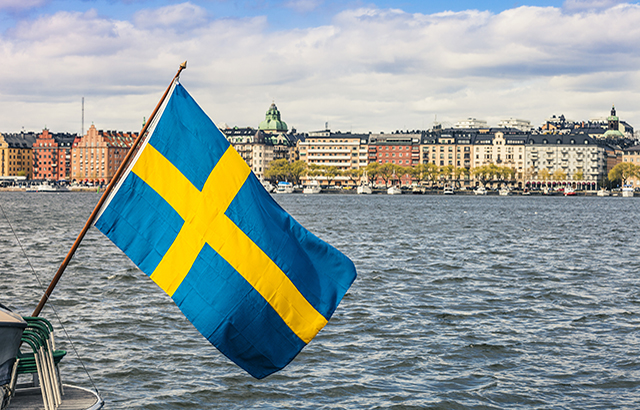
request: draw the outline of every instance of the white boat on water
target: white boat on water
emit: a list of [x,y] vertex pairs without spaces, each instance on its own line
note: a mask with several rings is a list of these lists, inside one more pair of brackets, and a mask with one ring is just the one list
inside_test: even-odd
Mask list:
[[387,194],[390,195],[398,195],[402,194],[401,188],[396,185],[389,188],[388,187]]
[[607,196],[611,196],[611,192],[605,188],[601,188],[597,193],[597,196],[603,197]]
[[448,185],[444,187],[443,194],[446,195],[453,195],[455,192],[453,186],[450,186]]
[[55,184],[50,184],[45,182],[35,186],[34,188],[33,186],[26,192],[43,192],[47,193],[64,192],[70,192],[69,188],[67,186]]
[[303,188],[303,194],[317,194],[321,192],[321,188],[317,180],[310,180]]
[[286,193],[284,194],[293,193],[294,191],[293,183],[284,181],[279,181],[275,192],[278,193]]
[[357,194],[372,194],[372,189],[369,184],[362,184],[364,185],[359,185],[356,190]]
[[265,180],[261,181],[262,186],[264,187],[266,191],[270,193],[274,191],[275,189],[275,187],[268,181]]
[[474,190],[474,194],[477,195],[486,195],[487,193],[487,191],[485,187],[483,186],[479,186]]
[[622,196],[625,197],[633,197],[634,195],[634,191],[632,187],[626,186],[622,188]]
[[569,186],[567,186],[564,190],[564,196],[575,196],[577,195],[575,190],[573,187]]
[[415,194],[424,194],[426,191],[425,187],[420,186],[416,185],[412,187],[412,193]]
[[503,187],[499,189],[499,195],[502,196],[507,196],[511,195],[511,190],[507,187]]

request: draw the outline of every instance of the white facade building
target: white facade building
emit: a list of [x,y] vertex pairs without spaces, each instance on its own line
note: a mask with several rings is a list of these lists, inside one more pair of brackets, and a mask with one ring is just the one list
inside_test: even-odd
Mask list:
[[475,118],[467,118],[467,119],[459,121],[455,124],[454,128],[459,129],[468,129],[487,128],[487,121],[481,120],[479,120]]
[[504,128],[514,128],[526,132],[532,130],[531,121],[526,120],[510,118],[502,120],[498,123],[498,126]]

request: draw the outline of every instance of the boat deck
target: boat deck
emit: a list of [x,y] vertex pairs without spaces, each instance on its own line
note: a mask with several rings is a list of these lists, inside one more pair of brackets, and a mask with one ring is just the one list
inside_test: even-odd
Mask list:
[[[94,392],[86,389],[64,384],[64,393],[62,403],[57,409],[60,410],[97,410],[102,408],[104,404],[103,400]],[[17,389],[15,397],[12,400],[7,410],[37,410],[44,409],[43,399],[39,388],[24,388],[22,389]]]

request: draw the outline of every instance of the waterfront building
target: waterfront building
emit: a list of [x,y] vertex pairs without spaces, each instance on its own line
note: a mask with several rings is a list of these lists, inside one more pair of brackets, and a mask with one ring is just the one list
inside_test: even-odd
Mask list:
[[242,128],[234,127],[221,130],[231,144],[241,156],[260,180],[264,180],[264,173],[272,161],[280,159],[286,159],[291,162],[296,160],[295,142],[299,136],[282,132],[267,132],[249,127]]
[[[393,164],[407,168],[413,167],[420,164],[420,152],[422,132],[401,132],[399,131],[392,134],[386,134],[382,133],[369,135],[368,146],[368,163],[377,162],[380,164]],[[411,177],[406,174],[397,176],[402,185],[411,185]]]
[[71,179],[77,182],[84,182],[105,184],[109,182],[124,159],[131,146],[137,137],[137,133],[106,130],[108,131],[99,130],[92,124],[84,136],[74,142],[72,150],[72,163]]
[[[626,162],[631,163],[639,167],[640,167],[640,145],[635,145],[622,150],[621,161],[619,162]],[[637,177],[632,177],[627,180],[627,184],[629,184],[633,187],[636,188],[640,187],[640,179]]]
[[499,166],[506,166],[513,169],[517,173],[521,174],[524,172],[525,150],[525,142],[528,134],[504,130],[483,134],[478,134],[474,142],[474,154],[472,160],[472,167],[477,167],[492,164]]
[[46,127],[41,133],[37,135],[36,140],[33,144],[33,179],[58,180],[69,180],[71,176],[71,152],[73,144],[79,140],[78,134],[60,133],[51,133]]
[[622,120],[617,116],[615,107],[613,105],[609,116],[605,118],[597,118],[579,122],[566,119],[564,115],[550,117],[540,128],[540,132],[555,132],[581,134],[588,134],[591,138],[605,139],[610,142],[618,142],[622,140],[636,140],[633,126]]
[[433,164],[439,167],[448,166],[455,168],[464,168],[466,175],[459,183],[463,186],[467,187],[471,185],[470,175],[472,148],[477,136],[481,132],[477,129],[441,129],[439,128],[434,131],[425,133],[422,138],[420,149],[420,158],[422,164]]
[[493,130],[488,133],[478,134],[474,141],[473,153],[471,161],[473,168],[489,165],[495,165],[501,167],[506,167],[512,169],[514,173],[514,179],[506,182],[512,184],[516,183],[520,186],[525,173],[525,168],[526,144],[527,138],[531,133],[524,133],[512,128],[510,129]]
[[368,145],[368,162],[377,162],[381,164],[390,163],[406,167],[414,166],[420,164],[420,145],[422,133],[412,132],[414,133],[402,133],[398,132],[393,134],[370,134]]
[[309,133],[304,140],[298,140],[298,148],[300,159],[308,164],[313,164],[322,167],[332,166],[340,170],[357,169],[366,167],[368,163],[368,154],[367,150],[369,137],[369,134],[353,134],[349,132],[345,133],[339,132],[334,133],[329,130],[323,130]]
[[265,119],[260,123],[257,130],[251,127],[244,127],[222,128],[221,131],[247,163],[254,173],[260,180],[264,180],[264,173],[272,161],[280,159],[286,159],[291,163],[298,159],[296,147],[296,142],[300,137],[293,128],[290,133],[287,125],[281,118],[281,113],[273,102],[265,114]]
[[33,176],[33,157],[32,146],[36,139],[35,133],[31,132],[23,132],[12,134],[0,134],[0,176],[5,177],[23,177],[30,180]]
[[555,133],[551,134],[532,134],[527,137],[525,155],[526,162],[525,185],[538,187],[548,185],[554,186],[559,185],[571,185],[578,188],[587,189],[597,189],[606,176],[607,172],[607,156],[611,148],[586,134],[572,134]]

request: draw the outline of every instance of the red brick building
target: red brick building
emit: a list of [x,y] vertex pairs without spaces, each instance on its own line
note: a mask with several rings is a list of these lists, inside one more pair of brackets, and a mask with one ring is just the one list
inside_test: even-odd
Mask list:
[[[389,163],[404,167],[412,167],[420,164],[420,153],[421,133],[395,133],[393,134],[370,134],[368,150],[368,158],[369,162],[377,162],[382,165]],[[412,181],[409,175],[405,174],[400,176],[400,181],[402,185],[409,185]]]
[[108,131],[98,130],[92,124],[86,135],[75,142],[72,151],[72,179],[77,182],[99,183],[101,184],[108,183],[115,173],[121,163],[124,159],[129,149],[137,137],[137,133],[128,133],[117,131]]
[[42,133],[36,136],[36,140],[33,144],[33,179],[58,180],[69,180],[71,175],[71,151],[74,141],[78,138],[76,134],[60,133],[50,133],[48,129],[44,129]]

